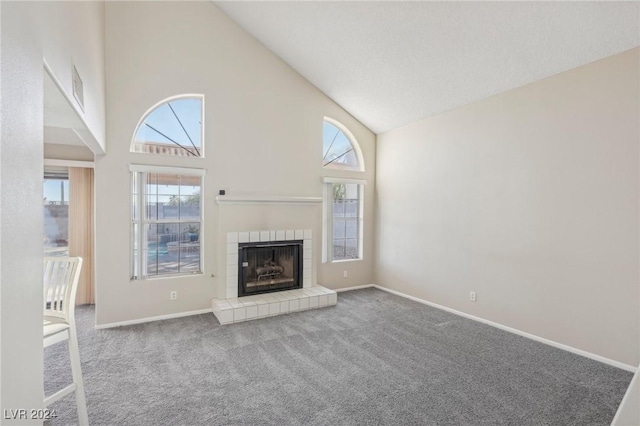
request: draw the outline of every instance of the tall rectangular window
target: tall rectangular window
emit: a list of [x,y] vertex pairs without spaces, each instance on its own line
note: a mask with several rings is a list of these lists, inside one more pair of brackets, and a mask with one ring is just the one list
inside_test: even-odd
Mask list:
[[346,181],[332,181],[326,183],[325,192],[325,233],[324,238],[325,254],[325,261],[333,261],[362,259],[363,188],[363,184]]
[[44,211],[44,252],[45,256],[69,256],[69,176],[67,167],[46,167],[44,175],[43,197]]
[[132,165],[132,278],[143,279],[164,276],[202,273],[201,239],[202,221],[202,189],[203,171],[190,169],[150,168],[141,165],[139,171]]

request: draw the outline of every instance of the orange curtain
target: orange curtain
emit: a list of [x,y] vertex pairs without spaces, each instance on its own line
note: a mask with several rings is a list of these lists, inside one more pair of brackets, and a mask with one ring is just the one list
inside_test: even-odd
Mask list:
[[79,281],[76,300],[76,305],[89,304],[94,304],[94,225],[94,188],[93,169],[87,168],[69,167],[69,256],[79,256],[83,258],[83,264]]

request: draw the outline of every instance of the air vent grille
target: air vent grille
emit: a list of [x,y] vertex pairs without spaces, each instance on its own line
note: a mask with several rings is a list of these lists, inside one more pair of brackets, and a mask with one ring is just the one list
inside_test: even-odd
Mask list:
[[83,87],[83,83],[75,66],[73,66],[73,92],[74,96],[78,103],[84,111],[84,102]]

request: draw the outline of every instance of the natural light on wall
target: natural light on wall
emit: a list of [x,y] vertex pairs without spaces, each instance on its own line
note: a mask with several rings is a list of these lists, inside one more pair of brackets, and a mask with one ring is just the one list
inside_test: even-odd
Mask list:
[[131,152],[175,156],[204,157],[203,133],[204,101],[204,96],[191,94],[172,97],[164,100],[153,106],[143,117],[136,128],[131,147]]

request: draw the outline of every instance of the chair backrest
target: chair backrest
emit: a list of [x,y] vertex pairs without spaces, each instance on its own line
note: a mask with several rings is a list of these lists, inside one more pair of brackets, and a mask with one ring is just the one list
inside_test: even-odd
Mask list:
[[58,317],[68,321],[74,314],[76,293],[82,265],[82,258],[78,257],[44,257],[44,315]]

